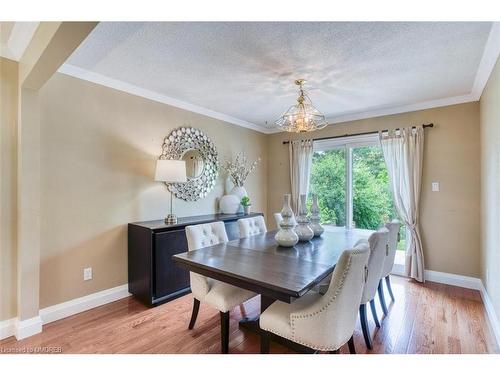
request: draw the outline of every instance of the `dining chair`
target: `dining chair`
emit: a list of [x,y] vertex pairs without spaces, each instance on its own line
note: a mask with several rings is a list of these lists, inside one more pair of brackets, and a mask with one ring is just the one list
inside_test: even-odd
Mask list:
[[[232,309],[257,295],[253,292],[239,288],[217,280],[206,277],[202,275],[190,272],[190,278],[191,290],[194,297],[192,314],[188,329],[193,329],[199,312],[200,302],[206,303],[212,307],[219,310],[221,323],[221,353],[228,353],[229,335],[229,314]],[[228,241],[226,230],[223,222],[214,222],[210,223],[188,226],[185,227],[188,246],[188,251],[196,250],[205,247],[211,246]]]
[[237,221],[239,228],[240,238],[243,238],[267,232],[267,229],[264,217],[259,215],[254,217],[240,219]]
[[338,353],[340,347],[347,343],[351,354],[355,354],[353,335],[356,323],[357,313],[366,279],[366,269],[369,256],[369,248],[365,241],[353,249],[343,251],[335,267],[328,290],[324,295],[311,291],[289,304],[278,300],[272,304],[260,315],[261,341],[261,353],[269,353],[269,346],[272,334],[277,335],[304,346],[320,351],[327,351],[331,353]]
[[[278,212],[279,213],[274,213],[274,218],[276,223],[276,227],[279,229],[280,228],[280,224],[283,219],[282,214]],[[292,224],[296,225],[297,223],[295,218],[295,214],[294,216],[293,214],[290,220]]]
[[383,279],[385,279],[386,284],[391,300],[395,301],[394,295],[391,287],[390,278],[390,273],[393,267],[396,253],[399,234],[400,226],[400,222],[397,220],[393,220],[385,225],[389,232],[388,237],[388,247],[378,287],[378,293],[383,312],[387,316],[388,310],[385,301],[383,286]]
[[368,241],[362,240],[364,242],[368,242],[370,250],[367,272],[367,280],[363,292],[359,308],[359,312],[362,330],[366,346],[370,350],[373,348],[366,311],[367,303],[370,303],[370,305],[374,321],[376,326],[381,327],[377,316],[375,302],[374,298],[376,294],[382,271],[387,251],[388,243],[388,236],[389,232],[387,228],[383,227],[369,236]]

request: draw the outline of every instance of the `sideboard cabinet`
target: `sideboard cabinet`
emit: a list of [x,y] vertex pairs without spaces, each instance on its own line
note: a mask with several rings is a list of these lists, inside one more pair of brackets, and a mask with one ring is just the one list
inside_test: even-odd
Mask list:
[[162,220],[128,223],[128,291],[145,304],[152,306],[174,299],[190,292],[189,272],[175,265],[172,259],[173,255],[188,251],[185,230],[185,226],[220,221],[224,221],[229,241],[239,238],[237,219],[262,215],[262,213],[253,213],[249,215],[239,214],[235,215],[217,214],[186,217],[179,218],[177,224],[168,225]]

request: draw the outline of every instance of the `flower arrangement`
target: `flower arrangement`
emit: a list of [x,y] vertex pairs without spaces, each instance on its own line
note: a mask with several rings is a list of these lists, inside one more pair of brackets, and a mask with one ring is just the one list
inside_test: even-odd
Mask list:
[[222,168],[227,172],[233,184],[236,186],[242,187],[248,176],[257,166],[260,162],[260,157],[252,163],[250,163],[245,155],[241,151],[236,157],[235,161],[226,160]]

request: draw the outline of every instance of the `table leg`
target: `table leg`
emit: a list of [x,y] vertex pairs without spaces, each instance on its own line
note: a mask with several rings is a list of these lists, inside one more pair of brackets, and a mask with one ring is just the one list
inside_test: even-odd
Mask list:
[[[251,318],[247,317],[248,318],[243,318],[239,323],[240,328],[243,328],[260,335],[262,333],[261,332],[259,324],[259,316]],[[261,300],[261,313],[265,311],[274,301],[275,303],[275,299],[262,295],[260,296]]]

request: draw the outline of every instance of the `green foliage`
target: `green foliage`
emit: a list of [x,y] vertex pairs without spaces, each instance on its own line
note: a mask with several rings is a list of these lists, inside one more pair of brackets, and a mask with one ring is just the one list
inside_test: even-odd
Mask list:
[[318,205],[320,210],[323,223],[341,226],[345,225],[345,184],[346,180],[345,169],[345,150],[331,150],[327,152],[315,152],[313,156],[313,162],[311,176],[311,192],[318,195]]
[[[397,217],[393,205],[391,193],[389,187],[389,180],[386,167],[380,147],[373,146],[371,147],[362,147],[353,149],[352,155],[353,165],[353,220],[356,227],[367,229],[377,229],[391,219]],[[346,193],[345,189],[346,183],[346,151],[342,149],[335,149],[325,152],[315,152],[313,156],[313,163],[311,175],[311,193],[318,194],[318,203],[323,223],[341,226],[346,225]]]
[[389,180],[387,171],[380,147],[362,147],[353,149],[353,220],[356,227],[367,229],[377,229],[382,225],[386,223],[396,216],[394,210],[392,197],[389,187]]
[[250,204],[250,198],[247,196],[243,196],[241,200],[241,205],[245,206],[249,206]]

